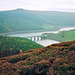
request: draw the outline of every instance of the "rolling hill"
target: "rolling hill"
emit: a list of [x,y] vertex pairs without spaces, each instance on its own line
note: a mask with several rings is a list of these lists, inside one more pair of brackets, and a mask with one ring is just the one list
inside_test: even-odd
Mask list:
[[75,25],[75,20],[74,22],[75,18],[75,13],[63,12],[49,11],[35,11],[29,10],[19,9],[15,9],[17,10],[4,11],[0,11],[0,33],[12,32],[19,31],[28,31],[35,30],[33,31],[40,30],[57,30],[63,27],[72,27],[70,26],[74,27]]
[[0,75],[75,75],[75,41],[71,41],[69,42],[63,42],[58,44],[54,44],[46,47],[35,49],[28,50],[24,52],[17,55],[12,55],[14,56],[0,58]]
[[30,40],[25,38],[13,37],[8,37],[4,36],[6,37],[0,36],[0,58],[3,57],[8,56],[15,55],[30,49],[40,48],[44,46],[41,46],[41,45],[34,42]]

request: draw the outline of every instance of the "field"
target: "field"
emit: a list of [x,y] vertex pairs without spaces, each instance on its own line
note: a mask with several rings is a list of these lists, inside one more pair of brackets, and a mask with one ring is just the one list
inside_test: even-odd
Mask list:
[[69,31],[62,31],[58,33],[54,34],[55,33],[47,33],[43,34],[42,38],[45,39],[50,39],[55,40],[61,42],[71,41],[75,40],[75,30],[71,30]]

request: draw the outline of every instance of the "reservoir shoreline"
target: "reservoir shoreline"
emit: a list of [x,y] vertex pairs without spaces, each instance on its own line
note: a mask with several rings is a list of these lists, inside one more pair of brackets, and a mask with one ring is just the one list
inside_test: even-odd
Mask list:
[[[20,32],[15,33],[17,32],[11,33],[0,33],[2,35],[12,37],[21,37],[25,38],[34,37],[42,36],[42,34],[47,33],[59,33],[61,31],[67,31],[75,29],[75,27],[69,27],[65,28],[61,28],[60,30],[56,31],[41,31],[33,32],[35,31],[29,32],[25,31],[27,32],[24,31]],[[55,43],[59,43],[61,42],[54,40],[50,39],[47,39],[43,40],[35,41],[35,42],[44,46],[47,46]]]

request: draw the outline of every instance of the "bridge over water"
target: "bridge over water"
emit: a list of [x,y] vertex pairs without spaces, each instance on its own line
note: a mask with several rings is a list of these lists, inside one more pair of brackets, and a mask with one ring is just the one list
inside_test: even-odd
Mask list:
[[35,36],[31,37],[29,37],[27,38],[33,41],[40,41],[42,38],[39,36]]

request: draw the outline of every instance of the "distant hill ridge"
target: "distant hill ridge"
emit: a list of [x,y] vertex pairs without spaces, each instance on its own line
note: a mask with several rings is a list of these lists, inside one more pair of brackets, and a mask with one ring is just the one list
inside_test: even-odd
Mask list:
[[71,27],[71,26],[74,27],[75,25],[75,20],[74,22],[75,18],[75,13],[66,12],[62,12],[50,11],[37,11],[29,10],[19,9],[15,9],[17,10],[2,11],[0,11],[0,33],[10,32],[19,31],[25,31],[29,30],[27,31],[32,30],[57,30],[63,27],[68,27],[66,26]]

